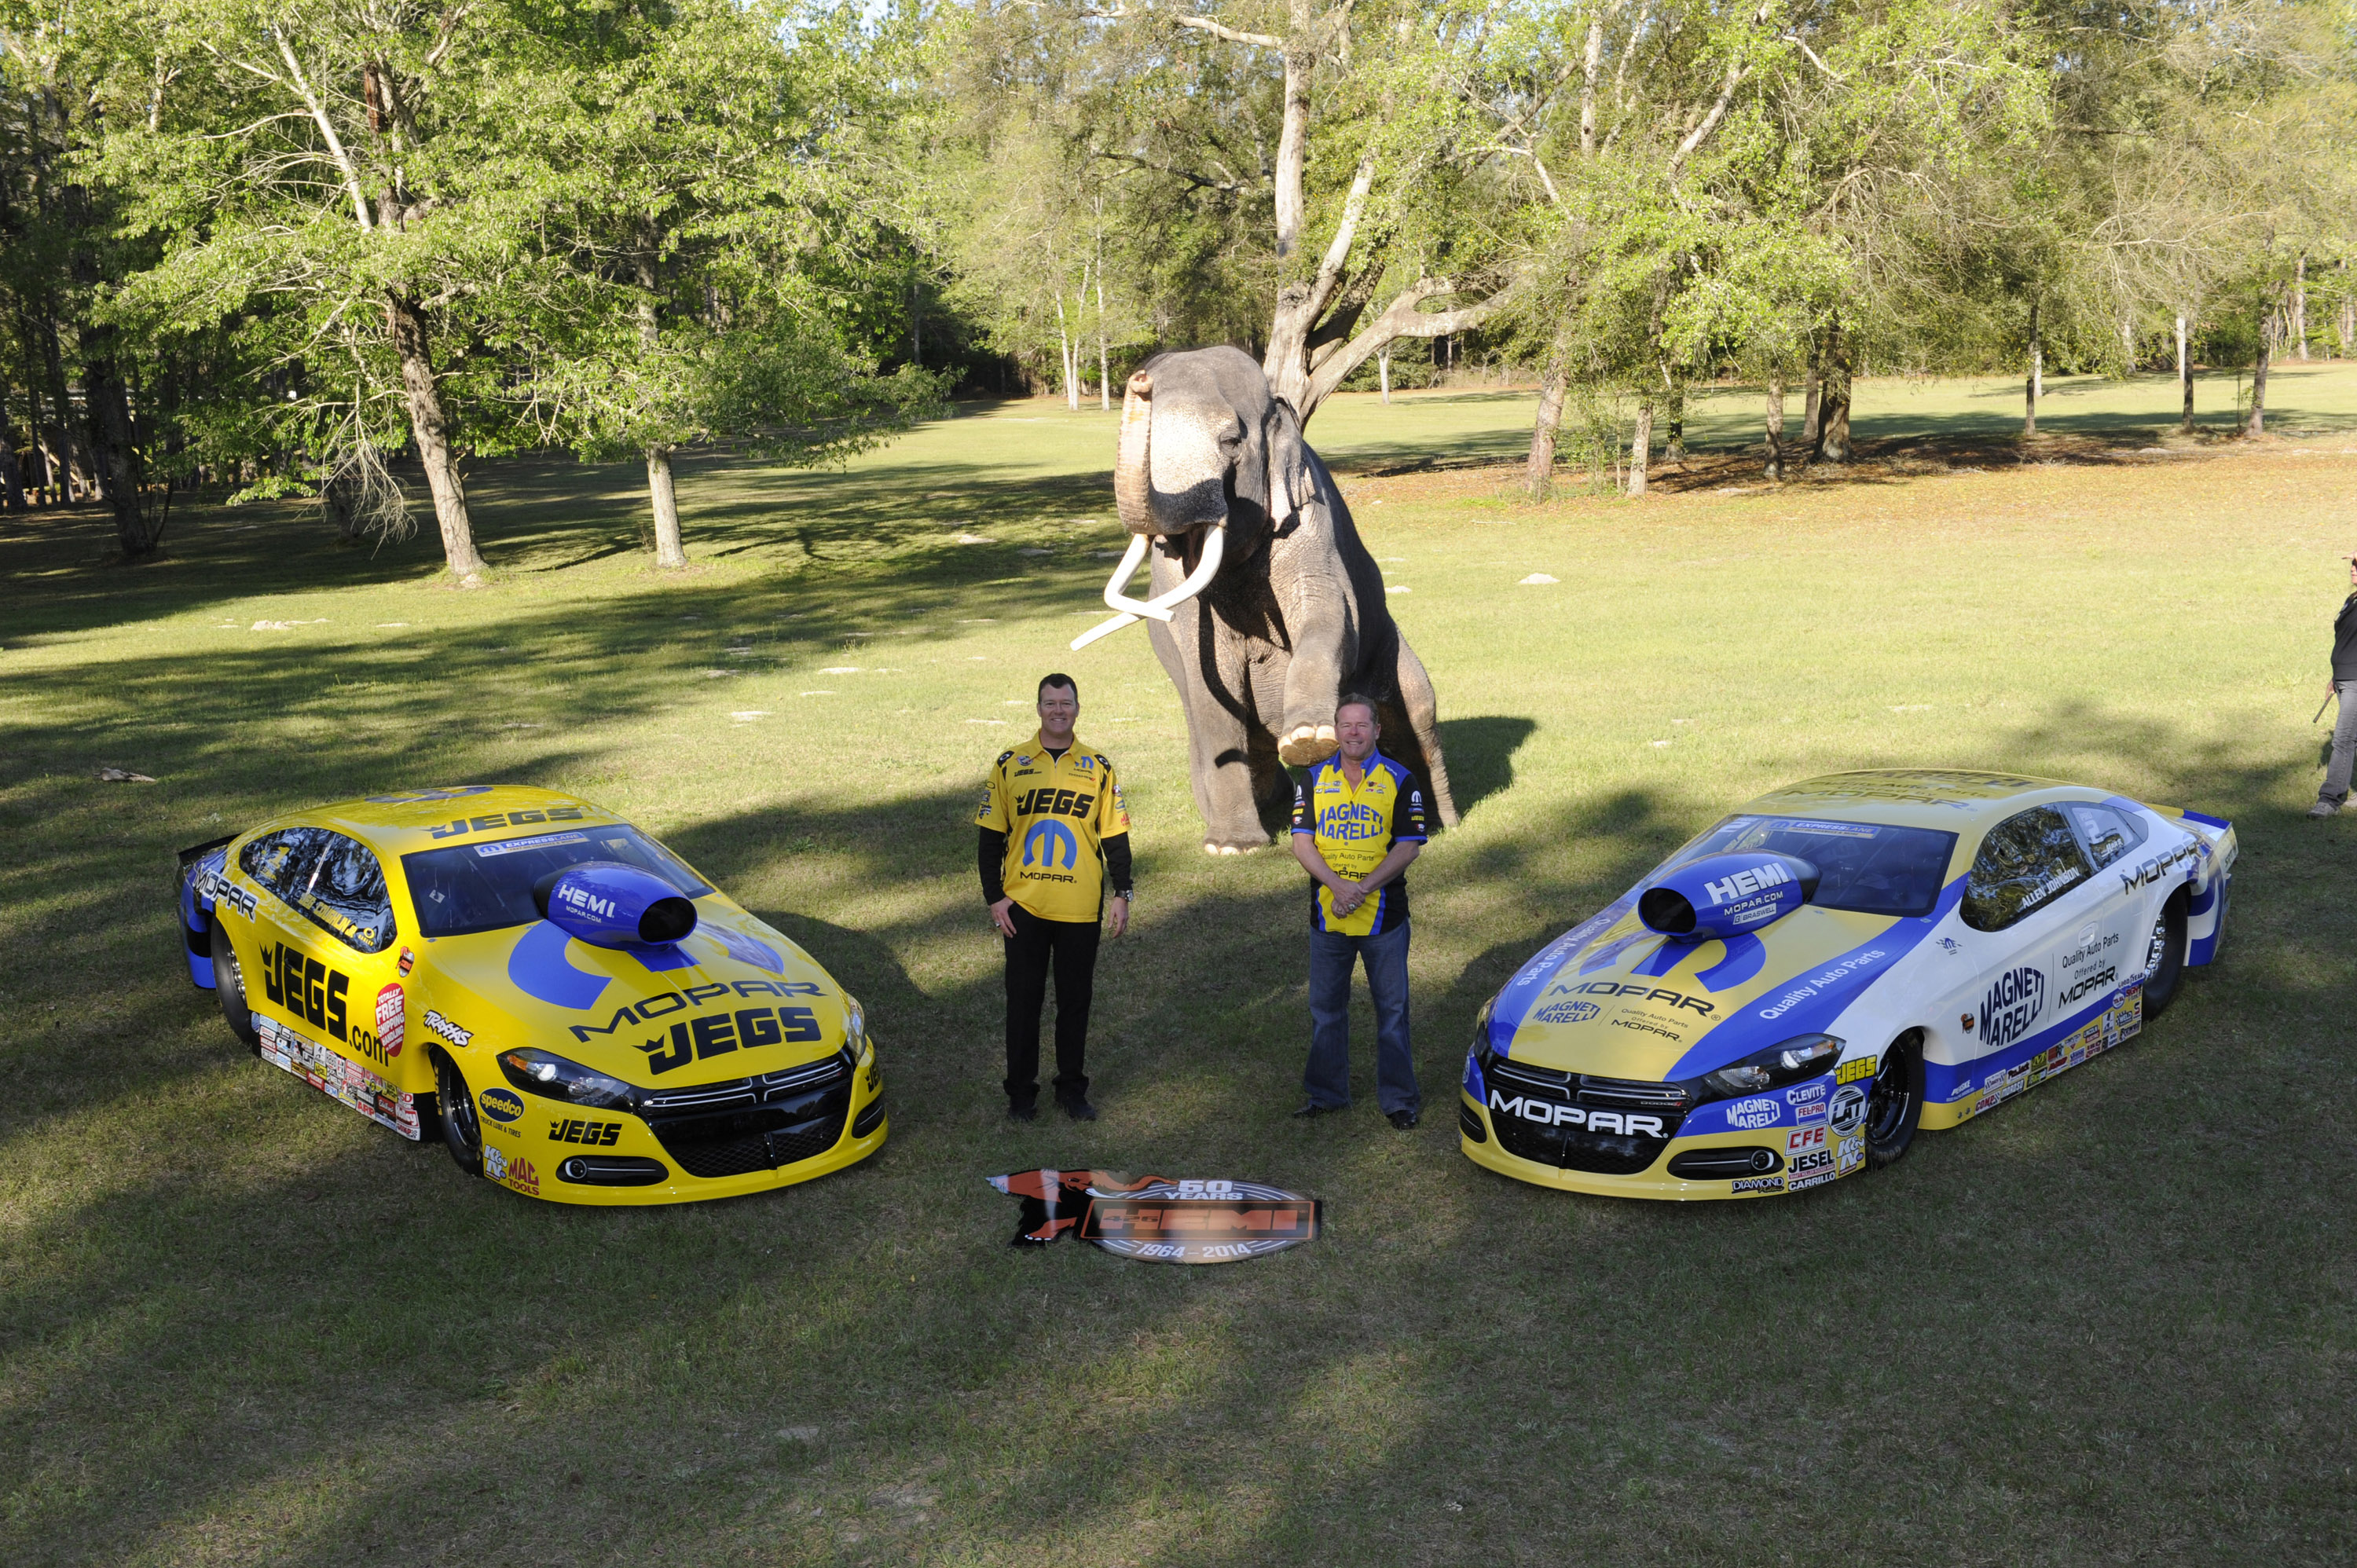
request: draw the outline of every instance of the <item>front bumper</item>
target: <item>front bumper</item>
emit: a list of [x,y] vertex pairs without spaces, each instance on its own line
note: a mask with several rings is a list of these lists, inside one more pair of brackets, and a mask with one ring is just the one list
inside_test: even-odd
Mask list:
[[768,1075],[782,1082],[763,1092],[763,1080],[748,1079],[752,1096],[723,1094],[736,1084],[678,1091],[637,1112],[573,1108],[533,1095],[509,1096],[523,1108],[505,1121],[482,1115],[485,1177],[530,1197],[585,1206],[646,1206],[735,1197],[794,1185],[855,1165],[880,1148],[888,1134],[878,1058],[872,1055],[865,1067],[846,1067],[834,1078]]

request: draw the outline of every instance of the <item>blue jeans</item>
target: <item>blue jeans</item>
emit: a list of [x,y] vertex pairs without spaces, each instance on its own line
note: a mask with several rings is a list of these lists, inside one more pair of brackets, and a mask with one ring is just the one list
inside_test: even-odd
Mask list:
[[2337,685],[2339,712],[2332,739],[2326,777],[2319,793],[2319,800],[2338,806],[2345,802],[2350,790],[2353,758],[2357,758],[2357,682],[2338,682]]
[[1404,921],[1389,931],[1369,937],[1310,930],[1309,997],[1313,1039],[1303,1080],[1312,1103],[1337,1109],[1350,1104],[1349,1001],[1352,972],[1362,958],[1377,1020],[1378,1104],[1386,1116],[1399,1111],[1420,1111],[1420,1093],[1415,1074],[1410,1043],[1408,961],[1410,921]]

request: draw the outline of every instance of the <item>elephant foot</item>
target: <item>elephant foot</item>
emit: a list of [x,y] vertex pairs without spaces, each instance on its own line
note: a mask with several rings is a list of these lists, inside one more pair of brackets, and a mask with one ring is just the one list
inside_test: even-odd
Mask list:
[[1265,846],[1262,842],[1241,843],[1231,841],[1207,840],[1202,846],[1206,854],[1217,856],[1230,856],[1251,854]]
[[1298,725],[1281,738],[1279,748],[1280,758],[1288,767],[1308,767],[1327,759],[1339,750],[1339,743],[1334,726],[1330,723],[1313,726],[1307,725]]

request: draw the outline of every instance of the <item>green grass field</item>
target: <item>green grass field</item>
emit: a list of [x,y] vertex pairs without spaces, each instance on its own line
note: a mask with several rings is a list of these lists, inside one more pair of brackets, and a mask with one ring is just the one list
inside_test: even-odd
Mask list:
[[[2057,381],[2034,449],[2017,451],[2018,382],[1865,385],[1857,419],[1869,460],[1774,489],[1723,451],[1641,499],[1515,499],[1525,395],[1338,399],[1309,431],[1337,467],[1437,690],[1464,821],[1415,865],[1415,1038],[1429,1113],[1408,1135],[1376,1116],[1363,1002],[1356,1112],[1295,1124],[1306,1032],[1301,874],[1280,851],[1215,864],[1200,853],[1177,701],[1136,630],[1071,656],[1111,562],[1111,418],[1042,403],[968,411],[834,475],[785,474],[709,459],[684,470],[691,571],[658,575],[637,543],[637,472],[518,461],[472,478],[491,586],[451,589],[427,538],[370,556],[292,507],[183,511],[157,564],[111,565],[97,509],[0,521],[0,1563],[1116,1564],[2332,1562],[2352,1540],[2352,822],[2310,822],[2329,628],[2357,542],[2357,366],[2280,372],[2275,441],[2224,441],[2231,381],[2204,381],[2205,435],[2177,441],[2171,382]],[[2234,818],[2244,847],[2225,958],[2137,1042],[1877,1172],[1791,1201],[1663,1207],[1590,1200],[1501,1181],[1459,1156],[1451,1106],[1472,1012],[1523,960],[1730,805],[1772,783],[1837,768],[1943,763],[2070,777]],[[884,1048],[893,1139],[867,1166],[765,1197],[672,1210],[567,1210],[468,1180],[239,1049],[179,962],[170,852],[296,805],[393,788],[505,779],[580,790],[654,830],[864,998]],[[1079,676],[1084,735],[1126,768],[1140,853],[1138,928],[1101,962],[1092,1061],[1103,1122],[1013,1126],[1001,1114],[998,963],[972,875],[971,811],[986,762],[1028,731],[1032,682],[1049,667]],[[1131,1264],[1073,1243],[1022,1254],[986,1175],[1045,1164],[1266,1180],[1326,1198],[1329,1237],[1271,1261],[1203,1271]],[[1704,446],[1752,440],[1757,394],[1727,391],[1693,413]]]

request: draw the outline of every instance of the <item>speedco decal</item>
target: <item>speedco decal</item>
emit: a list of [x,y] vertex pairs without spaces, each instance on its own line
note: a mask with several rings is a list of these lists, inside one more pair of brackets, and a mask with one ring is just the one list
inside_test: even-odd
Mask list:
[[2060,993],[2057,998],[2058,1005],[2065,1008],[2086,995],[2112,985],[2117,978],[2117,970],[2115,965],[2082,976],[2067,989]]
[[[686,1009],[703,1006],[705,1003],[734,993],[738,998],[754,994],[820,996],[825,993],[817,983],[803,982],[738,981],[731,984],[716,983],[687,988],[686,992],[665,992],[633,1006],[626,1005],[618,1008],[605,1026],[577,1024],[569,1026],[576,1041],[587,1042],[593,1035],[612,1036],[615,1032]],[[817,1038],[815,1035],[791,1036],[796,1038]],[[795,1013],[807,1014],[809,1009],[791,1009]]]
[[2046,983],[2042,972],[2033,967],[2023,967],[2002,972],[1990,987],[1978,1011],[1977,1034],[1985,1046],[2000,1047],[2010,1045],[2024,1037],[2043,1009]]
[[1590,1133],[1658,1137],[1665,1135],[1662,1121],[1655,1116],[1599,1110],[1594,1110],[1528,1097],[1504,1098],[1499,1090],[1491,1090],[1488,1107],[1493,1113],[1510,1115],[1544,1126],[1581,1126]]
[[1686,995],[1671,989],[1649,986],[1641,983],[1624,983],[1609,981],[1598,981],[1555,988],[1548,993],[1558,992],[1583,993],[1602,996],[1625,995],[1642,1001],[1655,1000],[1668,1003],[1673,1009],[1688,1008],[1706,1016],[1715,1012],[1715,1004],[1701,998]]
[[1771,1125],[1779,1119],[1780,1110],[1774,1101],[1767,1099],[1749,1099],[1731,1104],[1727,1111],[1727,1119],[1730,1126],[1747,1129],[1763,1128]]
[[2190,843],[2147,859],[2133,868],[2118,871],[2125,891],[2133,892],[2138,888],[2158,882],[2175,865],[2196,855],[2199,851],[2196,843]]
[[1874,949],[1852,956],[1824,972],[1797,983],[1770,1004],[1758,1010],[1758,1017],[1772,1020],[1850,975],[1869,967],[1885,957],[1884,950]]

